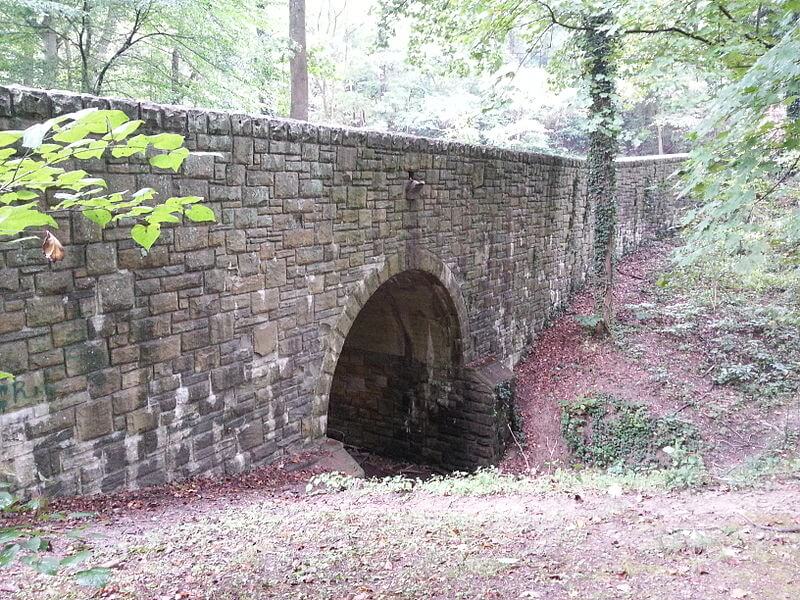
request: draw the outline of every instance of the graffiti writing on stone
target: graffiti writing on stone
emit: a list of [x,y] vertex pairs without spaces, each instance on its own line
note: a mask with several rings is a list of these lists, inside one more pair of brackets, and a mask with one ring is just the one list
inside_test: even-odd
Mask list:
[[3,380],[0,384],[0,413],[9,412],[30,405],[39,403],[45,401],[52,389],[48,390],[51,386],[43,383],[41,373],[34,372],[19,377],[13,380]]

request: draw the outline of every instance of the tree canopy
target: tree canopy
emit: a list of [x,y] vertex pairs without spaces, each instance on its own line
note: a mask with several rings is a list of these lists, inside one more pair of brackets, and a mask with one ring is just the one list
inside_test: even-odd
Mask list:
[[[711,248],[741,257],[743,266],[767,262],[776,251],[784,267],[796,263],[797,226],[791,198],[795,197],[796,119],[798,111],[797,28],[800,0],[553,0],[308,0],[306,14],[310,120],[562,154],[587,154],[597,122],[581,49],[587,16],[609,13],[613,23],[605,32],[620,39],[613,56],[616,142],[620,155],[694,151],[683,189],[704,204],[686,217],[695,243],[683,260],[698,260]],[[289,38],[289,0],[11,0],[0,5],[4,31],[0,52],[0,81],[178,103],[284,115],[289,113],[289,64],[295,50]]]

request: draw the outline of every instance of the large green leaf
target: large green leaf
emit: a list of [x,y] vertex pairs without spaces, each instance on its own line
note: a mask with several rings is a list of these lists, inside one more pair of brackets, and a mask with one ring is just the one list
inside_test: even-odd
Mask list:
[[6,528],[0,529],[0,546],[9,543],[7,542],[15,541],[19,539],[24,536],[24,532],[21,528],[15,527],[13,528]]
[[4,510],[14,504],[16,500],[12,494],[7,491],[0,491],[0,510]]
[[185,214],[192,222],[206,222],[215,221],[215,215],[212,209],[206,206],[197,204],[193,204],[186,210]]
[[6,567],[11,564],[14,559],[19,553],[21,551],[21,547],[16,544],[11,544],[3,549],[0,553],[0,568]]
[[184,141],[184,137],[182,135],[171,133],[162,133],[156,135],[150,136],[150,142],[154,148],[162,150],[175,150],[181,147]]
[[67,567],[67,568],[76,566],[91,557],[91,551],[83,550],[61,559],[60,564],[61,567]]
[[105,140],[92,140],[85,148],[75,151],[74,156],[78,160],[97,159],[101,158],[109,142]]
[[52,140],[69,144],[74,143],[86,138],[90,133],[89,127],[77,126],[73,126],[69,128],[58,132],[54,134]]
[[4,194],[0,194],[0,203],[5,204],[11,204],[20,201],[27,201],[36,199],[39,195],[37,193],[30,190],[25,190],[24,189],[14,192],[9,192]]
[[50,542],[47,540],[38,536],[34,536],[26,540],[21,545],[26,549],[33,552],[38,552],[43,551],[50,547]]
[[123,112],[119,110],[96,110],[83,115],[75,121],[73,125],[67,127],[86,128],[90,133],[101,134],[108,133],[123,124],[129,121],[129,117]]
[[57,223],[50,215],[40,212],[34,205],[30,204],[22,206],[4,206],[0,207],[0,236],[10,236],[15,235],[30,227],[36,227],[49,226],[55,228],[59,227]]
[[90,209],[84,210],[82,214],[87,218],[104,228],[112,219],[112,213],[108,210],[99,208],[97,209]]
[[38,559],[31,557],[26,557],[22,561],[28,563],[33,568],[40,573],[48,575],[56,575],[60,568],[60,561],[58,558],[49,556]]
[[183,162],[189,154],[189,150],[185,148],[176,149],[167,153],[154,156],[149,159],[150,164],[155,167],[165,169],[170,169],[177,172]]
[[110,133],[105,136],[105,138],[118,142],[123,140],[136,131],[144,122],[140,120],[133,120],[124,123],[114,128]]
[[15,143],[23,136],[23,132],[15,130],[11,130],[7,131],[0,131],[0,147],[4,147]]
[[160,225],[156,224],[145,226],[141,224],[137,224],[132,227],[131,232],[132,239],[138,244],[147,250],[149,250],[158,238],[160,234]]

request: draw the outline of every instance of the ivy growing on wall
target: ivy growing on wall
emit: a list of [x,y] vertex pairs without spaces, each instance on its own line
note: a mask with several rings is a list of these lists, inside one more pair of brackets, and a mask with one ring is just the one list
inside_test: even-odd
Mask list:
[[595,292],[595,329],[599,332],[609,332],[613,321],[613,271],[614,232],[616,224],[616,202],[615,193],[616,179],[615,158],[617,154],[620,125],[616,99],[615,80],[616,76],[615,57],[619,42],[619,37],[614,27],[614,18],[611,12],[605,11],[585,16],[580,46],[584,56],[584,78],[591,98],[589,129],[589,152],[587,158],[587,184],[589,201],[595,208],[594,274]]

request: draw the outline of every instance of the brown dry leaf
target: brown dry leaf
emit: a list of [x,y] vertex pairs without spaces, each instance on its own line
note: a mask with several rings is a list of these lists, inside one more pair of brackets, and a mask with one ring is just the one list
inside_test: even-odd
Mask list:
[[42,246],[42,250],[45,257],[51,262],[57,262],[63,260],[65,253],[65,249],[59,240],[49,231],[45,231],[45,237]]

